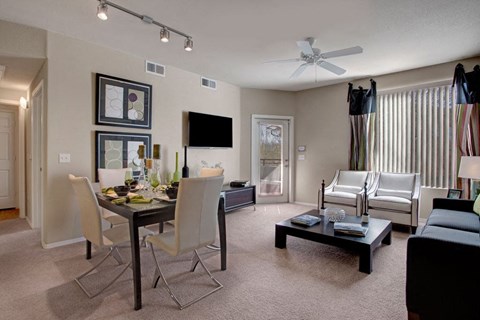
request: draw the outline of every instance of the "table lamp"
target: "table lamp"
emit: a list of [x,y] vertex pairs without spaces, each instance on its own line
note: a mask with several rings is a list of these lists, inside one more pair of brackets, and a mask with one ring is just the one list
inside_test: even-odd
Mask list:
[[479,183],[475,183],[474,180],[480,180],[480,156],[462,156],[460,162],[458,174],[458,178],[464,178],[471,179],[470,186],[470,198],[475,199],[478,193],[478,188],[473,188],[474,185]]

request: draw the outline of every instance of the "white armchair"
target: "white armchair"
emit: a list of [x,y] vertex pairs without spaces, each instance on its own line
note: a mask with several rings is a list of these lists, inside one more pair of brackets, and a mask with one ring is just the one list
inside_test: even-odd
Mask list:
[[[327,206],[339,207],[345,210],[347,214],[358,215],[356,216],[363,214],[364,193],[365,183],[367,183],[367,189],[371,186],[373,176],[371,172],[366,171],[337,170],[332,182],[326,187],[322,198],[323,200],[323,204]],[[320,191],[319,193],[319,199],[320,197]]]
[[418,226],[418,208],[420,193],[420,174],[410,173],[387,173],[381,172],[376,174],[374,182],[367,195],[368,211],[371,217],[390,220],[395,224],[405,225],[410,227],[413,234]]

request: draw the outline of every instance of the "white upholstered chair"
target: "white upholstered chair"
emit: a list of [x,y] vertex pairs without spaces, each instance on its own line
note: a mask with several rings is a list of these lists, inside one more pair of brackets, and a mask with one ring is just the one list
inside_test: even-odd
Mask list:
[[223,175],[224,171],[224,169],[222,168],[214,167],[216,168],[202,167],[200,170],[199,176],[202,177],[221,176]]
[[[324,203],[325,207],[339,207],[345,210],[348,214],[360,216],[363,212],[364,195],[365,183],[367,183],[367,189],[369,188],[373,179],[373,174],[369,171],[336,170],[335,176],[330,184],[325,188],[324,197]],[[319,191],[319,202],[321,195]]]
[[[82,231],[85,238],[93,244],[99,249],[106,247],[110,248],[106,256],[90,269],[75,279],[76,282],[89,298],[93,298],[102,292],[112,284],[127,270],[131,263],[125,264],[120,273],[114,277],[107,285],[95,293],[90,293],[80,280],[88,275],[104,262],[111,255],[121,264],[123,264],[123,260],[118,251],[117,246],[124,243],[130,243],[129,228],[129,224],[122,224],[112,228],[102,231],[101,214],[101,209],[99,205],[93,189],[88,178],[84,177],[79,177],[69,174],[69,179],[73,187],[78,203],[80,210]],[[141,238],[154,233],[144,228],[139,228],[139,234]]]
[[[180,181],[175,211],[175,226],[174,231],[148,236],[145,240],[151,244],[152,252],[156,265],[152,287],[156,287],[160,277],[166,286],[170,295],[181,310],[213,293],[223,287],[213,276],[206,267],[198,254],[197,249],[204,247],[213,243],[216,237],[218,204],[223,181],[223,176],[216,176],[214,177],[182,178]],[[191,269],[192,273],[199,262],[215,285],[214,289],[203,295],[188,302],[182,304],[173,292],[166,279],[162,271],[155,254],[154,247],[158,248],[173,256],[177,256],[189,252],[194,252]]]
[[[128,171],[132,171],[132,168],[128,168],[110,169],[98,168],[98,176],[100,188],[104,188],[117,186],[125,184],[125,173]],[[112,227],[124,223],[128,223],[127,219],[104,208],[102,208],[102,218],[109,222]]]
[[368,212],[371,217],[390,220],[394,223],[409,226],[413,234],[418,226],[418,209],[420,193],[420,174],[410,173],[387,173],[381,172],[376,174],[374,182],[372,186],[368,191]]

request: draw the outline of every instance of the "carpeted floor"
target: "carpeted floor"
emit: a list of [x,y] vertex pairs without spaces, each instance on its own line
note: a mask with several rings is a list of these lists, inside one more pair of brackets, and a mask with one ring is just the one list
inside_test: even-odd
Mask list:
[[[317,319],[394,320],[407,318],[405,303],[405,261],[407,233],[393,232],[392,245],[379,247],[374,253],[373,274],[367,275],[358,271],[358,256],[348,251],[291,237],[287,238],[287,249],[274,248],[274,224],[311,208],[304,206],[289,204],[277,205],[257,205],[257,211],[247,208],[227,214],[228,270],[219,271],[219,254],[203,248],[201,253],[214,276],[224,285],[223,289],[182,311],[178,310],[162,285],[156,289],[150,288],[153,271],[153,260],[149,249],[144,248],[142,252],[142,267],[143,307],[140,311],[133,311],[131,271],[127,273],[109,289],[97,297],[89,300],[72,279],[85,271],[104,254],[95,252],[91,262],[84,259],[84,242],[47,250],[41,248],[39,230],[31,230],[23,219],[0,221],[0,296],[1,319],[266,319]],[[209,279],[198,270],[193,274],[188,272],[190,254],[174,259],[163,253],[156,252],[165,267],[168,279],[181,297],[204,293],[211,288]],[[111,268],[102,270],[88,279],[87,285],[93,288],[111,275]],[[120,249],[125,259],[129,260],[129,247]],[[115,261],[111,258],[110,267],[115,267]]]

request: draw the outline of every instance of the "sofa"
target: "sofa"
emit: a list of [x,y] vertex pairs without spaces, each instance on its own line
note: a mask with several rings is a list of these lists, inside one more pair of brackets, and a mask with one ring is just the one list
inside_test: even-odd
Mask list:
[[407,247],[406,280],[406,302],[409,320],[474,319],[480,319],[480,308],[478,304],[478,295],[480,287],[480,223],[479,216],[473,212],[473,200],[433,198],[433,209],[425,225],[417,229],[416,234],[409,237]]

